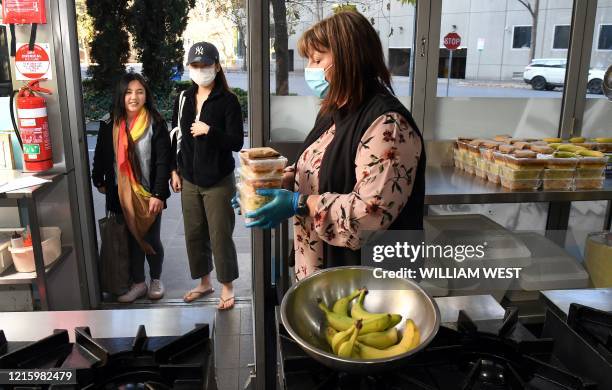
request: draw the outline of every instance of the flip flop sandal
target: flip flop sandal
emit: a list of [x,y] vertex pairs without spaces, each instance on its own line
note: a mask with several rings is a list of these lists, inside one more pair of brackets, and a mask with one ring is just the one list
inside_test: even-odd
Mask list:
[[184,302],[189,303],[190,303],[207,295],[214,293],[214,288],[210,288],[204,291],[190,290],[183,298]]
[[[219,307],[218,305],[218,310],[228,310],[233,308],[235,304],[235,296],[232,296],[225,299],[224,298],[220,298],[220,302],[222,303],[223,307]],[[227,307],[225,306],[226,302],[232,301],[230,300],[233,300],[233,303],[229,306]]]

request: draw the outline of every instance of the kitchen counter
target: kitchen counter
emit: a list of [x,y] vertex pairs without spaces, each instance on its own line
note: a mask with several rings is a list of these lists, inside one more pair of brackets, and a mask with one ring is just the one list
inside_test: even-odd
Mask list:
[[561,191],[509,190],[501,186],[452,167],[428,166],[426,170],[426,182],[425,205],[453,204],[502,203],[533,202],[560,202],[606,200],[612,200],[612,178],[606,178],[603,189],[593,190]]
[[570,303],[576,303],[604,311],[612,312],[612,288],[602,288],[600,289],[586,289],[564,290],[551,290],[541,292],[544,302],[548,308],[552,309],[563,318],[566,318],[569,312]]
[[59,169],[54,169],[40,173],[32,172],[24,172],[17,170],[0,171],[0,183],[9,183],[13,180],[19,179],[21,178],[34,176],[43,179],[49,180],[49,182],[38,185],[23,188],[3,193],[0,193],[0,198],[14,199],[31,198],[38,191],[59,180],[65,173]]
[[196,324],[210,323],[212,331],[216,313],[216,307],[203,307],[160,308],[140,309],[105,310],[29,312],[12,312],[0,313],[0,330],[3,330],[8,341],[28,341],[37,340],[52,334],[55,329],[67,329],[72,343],[74,340],[74,327],[89,326],[93,337],[98,338],[121,337],[133,337],[137,330],[139,325],[144,325],[148,336],[174,336],[183,334],[193,329]]
[[472,296],[438,297],[434,299],[439,307],[441,318],[441,323],[453,323],[457,322],[458,314],[461,309],[474,321],[483,320],[500,319],[504,318],[505,311],[501,305],[490,295],[474,295]]

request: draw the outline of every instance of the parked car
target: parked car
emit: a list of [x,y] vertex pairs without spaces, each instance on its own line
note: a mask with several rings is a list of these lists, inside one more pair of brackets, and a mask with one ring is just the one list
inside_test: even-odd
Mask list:
[[[553,58],[555,59],[535,59],[525,68],[523,76],[525,83],[530,84],[534,90],[552,90],[556,87],[564,87],[565,75],[567,64],[567,59]],[[594,94],[603,94],[602,87],[604,70],[596,69],[590,69],[588,75],[587,92]]]

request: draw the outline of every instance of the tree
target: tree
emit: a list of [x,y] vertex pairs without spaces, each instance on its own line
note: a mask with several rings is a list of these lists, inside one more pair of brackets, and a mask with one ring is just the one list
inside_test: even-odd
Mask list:
[[521,4],[528,10],[532,18],[532,25],[530,42],[529,59],[530,64],[535,55],[536,43],[538,25],[539,5],[539,0],[516,0]]
[[168,93],[172,87],[171,78],[174,68],[182,73],[183,68],[184,51],[182,36],[187,24],[189,10],[195,6],[195,0],[134,0],[130,12],[130,30],[134,39],[134,43],[139,59],[143,63],[142,73],[148,80],[152,88],[160,93]]
[[246,10],[246,0],[208,0],[206,5],[207,9],[218,15],[224,15],[236,26],[239,36],[239,46],[238,53],[243,55],[244,61],[241,69],[246,71],[247,67],[246,44],[247,19]]
[[92,19],[94,32],[91,43],[91,58],[96,64],[88,68],[92,79],[93,86],[99,90],[111,90],[125,71],[124,64],[128,60],[129,50],[128,32],[125,27],[128,15],[127,10],[128,0],[86,0],[87,11]]
[[289,66],[288,62],[289,58],[288,44],[287,11],[285,0],[270,0],[273,9],[274,29],[274,47],[276,58],[276,70],[275,74],[276,80],[276,95],[287,95],[289,91],[288,80],[288,72]]
[[79,44],[79,48],[84,51],[84,59],[85,63],[89,65],[89,53],[91,44],[94,34],[93,21],[91,17],[87,12],[86,0],[76,0],[75,4],[76,8],[77,22],[77,32]]

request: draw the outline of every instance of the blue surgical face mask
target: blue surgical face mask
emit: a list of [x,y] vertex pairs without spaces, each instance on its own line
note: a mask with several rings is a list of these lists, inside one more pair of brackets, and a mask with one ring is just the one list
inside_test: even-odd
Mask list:
[[325,78],[325,73],[333,64],[326,68],[313,68],[309,67],[305,68],[304,75],[306,81],[311,90],[314,92],[317,97],[322,98],[325,96],[329,88],[329,82]]

